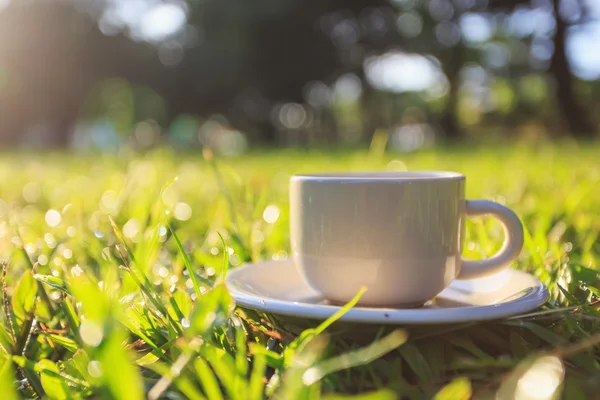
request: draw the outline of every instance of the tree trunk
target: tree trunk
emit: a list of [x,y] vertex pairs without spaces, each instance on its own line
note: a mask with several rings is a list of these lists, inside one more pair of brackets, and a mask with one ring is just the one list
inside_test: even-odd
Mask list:
[[376,89],[370,86],[365,78],[363,81],[363,92],[361,98],[362,117],[363,119],[362,123],[363,127],[362,138],[362,142],[367,145],[370,144],[376,131],[381,128],[386,127],[384,112],[382,103],[379,97],[382,93],[378,93]]
[[559,109],[569,130],[571,135],[582,138],[592,138],[595,134],[595,126],[584,108],[580,103],[577,95],[574,90],[573,83],[573,77],[571,73],[566,54],[566,32],[568,27],[566,23],[560,16],[558,11],[559,7],[559,0],[553,0],[553,5],[556,24],[556,30],[554,38],[554,51],[551,58],[550,71],[555,81],[557,101]]
[[448,80],[449,84],[449,90],[445,107],[441,117],[440,122],[444,135],[445,139],[450,140],[457,140],[463,138],[464,133],[457,117],[457,106],[459,98],[460,72],[464,64],[465,56],[465,47],[461,41],[455,46],[446,50],[445,56],[442,60],[442,69]]

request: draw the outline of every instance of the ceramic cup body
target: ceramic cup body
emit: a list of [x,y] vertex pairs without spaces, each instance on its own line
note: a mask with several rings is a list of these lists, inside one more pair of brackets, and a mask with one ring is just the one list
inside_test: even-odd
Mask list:
[[[343,303],[352,299],[363,286],[367,288],[359,303],[364,306],[394,306],[411,307],[420,306],[437,295],[459,276],[463,263],[461,256],[468,203],[465,199],[465,177],[461,174],[449,172],[394,172],[390,173],[361,173],[310,175],[299,175],[292,177],[290,185],[290,212],[291,244],[294,261],[307,283],[331,302]],[[513,243],[512,254],[499,261],[497,256],[495,265],[479,266],[473,276],[486,275],[506,266],[516,257]]]

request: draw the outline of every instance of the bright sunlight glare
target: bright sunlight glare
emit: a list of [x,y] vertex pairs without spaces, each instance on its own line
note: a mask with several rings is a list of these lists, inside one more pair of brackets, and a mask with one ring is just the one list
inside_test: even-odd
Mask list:
[[427,58],[421,55],[396,52],[390,52],[378,57],[372,57],[368,59],[365,64],[367,78],[377,89],[391,90],[397,92],[422,91],[440,85],[444,83],[445,77],[437,66]]
[[152,40],[160,41],[178,32],[184,25],[186,21],[186,15],[185,10],[176,4],[167,3],[156,5],[143,15],[140,22],[140,31],[143,37]]
[[562,382],[564,377],[564,370],[562,362],[558,357],[552,356],[548,356],[537,359],[519,380],[517,386],[515,394],[515,400],[549,400],[555,398],[555,393],[557,389]]

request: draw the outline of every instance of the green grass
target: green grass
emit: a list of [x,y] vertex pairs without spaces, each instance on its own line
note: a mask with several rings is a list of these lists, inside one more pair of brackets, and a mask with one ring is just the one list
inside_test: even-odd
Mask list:
[[[317,152],[286,151],[255,153],[239,158],[222,159],[162,150],[147,154],[93,155],[6,153],[0,161],[0,255],[5,259],[0,334],[0,385],[3,398],[71,398],[310,399],[342,399],[352,396],[363,399],[424,398],[448,399],[477,398],[520,399],[532,385],[548,390],[548,398],[597,398],[600,388],[600,313],[596,302],[600,293],[599,245],[600,221],[600,145],[563,143],[551,145],[438,149],[414,154],[371,154],[359,151]],[[403,169],[454,170],[467,174],[467,197],[493,199],[509,205],[521,216],[526,228],[526,245],[514,267],[531,272],[549,286],[552,299],[538,311],[510,320],[443,326],[358,329],[333,321],[310,327],[302,321],[286,321],[236,308],[222,282],[227,270],[248,261],[287,256],[289,249],[287,195],[289,175],[300,171]],[[479,259],[499,248],[503,230],[491,219],[469,220],[465,256]],[[262,213],[269,209],[268,223]]]

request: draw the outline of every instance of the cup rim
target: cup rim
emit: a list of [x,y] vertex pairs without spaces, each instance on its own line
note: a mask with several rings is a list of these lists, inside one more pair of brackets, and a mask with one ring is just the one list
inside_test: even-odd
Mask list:
[[421,182],[466,180],[465,174],[449,171],[421,170],[419,171],[359,171],[337,172],[307,173],[296,174],[291,177],[292,181],[338,182],[348,183],[353,182],[358,182],[362,183],[371,182],[409,182],[414,183]]

